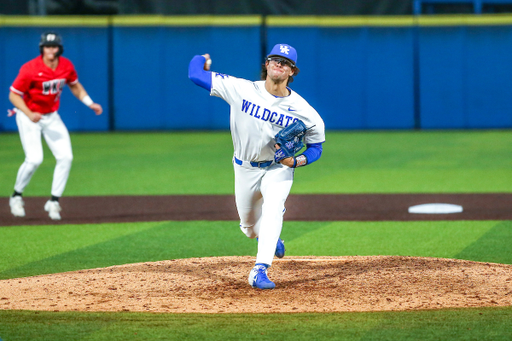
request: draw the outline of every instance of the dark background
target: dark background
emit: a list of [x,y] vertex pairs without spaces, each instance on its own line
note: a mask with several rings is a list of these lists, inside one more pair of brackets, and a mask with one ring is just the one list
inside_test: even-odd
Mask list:
[[[0,14],[15,15],[101,15],[150,14],[173,15],[198,15],[202,14],[231,15],[256,14],[261,15],[411,15],[413,11],[412,0],[236,0],[137,0],[0,0]],[[422,12],[441,14],[473,13],[473,6],[469,4],[452,4],[447,0],[445,4],[423,5]],[[503,13],[512,12],[512,5],[486,4],[483,8],[483,13]]]

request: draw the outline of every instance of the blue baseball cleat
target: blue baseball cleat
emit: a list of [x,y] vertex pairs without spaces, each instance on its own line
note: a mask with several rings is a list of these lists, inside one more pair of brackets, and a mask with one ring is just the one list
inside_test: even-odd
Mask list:
[[275,254],[275,256],[279,258],[283,258],[285,254],[285,249],[284,242],[283,240],[279,238],[277,242]]
[[251,271],[249,275],[248,280],[249,284],[254,288],[263,289],[274,289],[276,284],[269,280],[267,276],[267,268],[263,265],[256,265]]

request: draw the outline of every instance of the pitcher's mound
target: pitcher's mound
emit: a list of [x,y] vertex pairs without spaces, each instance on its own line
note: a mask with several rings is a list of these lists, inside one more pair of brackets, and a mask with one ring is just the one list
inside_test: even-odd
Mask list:
[[276,290],[259,290],[251,288],[246,281],[254,262],[254,257],[234,257],[195,258],[133,264],[0,281],[0,309],[46,310],[57,311],[127,311],[189,313],[255,313],[367,311],[430,309],[461,307],[506,306],[512,305],[512,265],[485,263],[447,259],[388,256],[348,257],[287,257],[281,260],[275,260],[269,271],[269,276],[276,284]]

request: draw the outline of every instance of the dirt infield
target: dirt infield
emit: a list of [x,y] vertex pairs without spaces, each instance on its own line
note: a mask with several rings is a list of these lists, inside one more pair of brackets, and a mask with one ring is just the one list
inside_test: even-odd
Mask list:
[[260,313],[301,312],[386,311],[467,307],[512,306],[512,265],[495,264],[446,259],[374,256],[370,257],[295,257],[276,260],[269,271],[269,275],[276,283],[276,290],[253,290],[247,283],[247,275],[253,265],[254,257],[228,257],[196,258],[134,264],[0,281],[0,309],[46,310],[51,311],[122,311],[176,313]]
[[[374,194],[292,195],[287,199],[285,220],[308,221],[404,221],[427,220],[512,220],[512,194],[506,193],[488,194]],[[0,198],[0,226],[58,224],[81,224],[88,223],[183,220],[238,220],[233,195],[214,195],[204,196],[188,195],[186,196],[110,196],[88,197],[65,197],[61,198],[62,214],[62,221],[51,221],[43,208],[47,198],[35,197],[25,198],[27,216],[23,219],[11,216],[7,198]],[[449,203],[463,206],[464,212],[451,214],[408,214],[408,207],[425,203]]]

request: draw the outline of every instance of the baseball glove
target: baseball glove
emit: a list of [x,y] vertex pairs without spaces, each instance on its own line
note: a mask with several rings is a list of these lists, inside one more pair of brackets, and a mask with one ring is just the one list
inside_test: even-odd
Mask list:
[[285,128],[275,135],[275,142],[281,147],[275,152],[274,159],[276,163],[286,158],[290,157],[294,157],[297,152],[302,149],[304,145],[303,140],[307,129],[305,125],[301,120],[297,120]]

